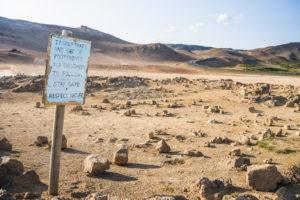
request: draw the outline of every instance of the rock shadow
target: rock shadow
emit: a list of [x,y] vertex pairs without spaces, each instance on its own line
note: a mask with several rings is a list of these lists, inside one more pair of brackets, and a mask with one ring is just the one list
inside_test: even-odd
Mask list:
[[129,176],[114,172],[104,172],[103,174],[96,176],[91,176],[91,177],[99,179],[105,179],[113,181],[124,182],[137,181],[138,179],[134,177]]
[[128,163],[122,167],[130,168],[134,168],[133,169],[137,168],[142,169],[156,169],[161,168],[161,166],[148,164],[132,163]]
[[67,148],[65,149],[61,152],[72,154],[90,154],[90,153],[78,150],[71,148]]

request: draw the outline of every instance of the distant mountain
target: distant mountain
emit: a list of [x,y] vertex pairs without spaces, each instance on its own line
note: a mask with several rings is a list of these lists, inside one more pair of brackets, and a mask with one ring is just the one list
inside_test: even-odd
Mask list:
[[255,57],[251,56],[239,51],[227,49],[218,48],[214,48],[209,50],[203,51],[198,54],[199,57],[199,54],[202,58],[197,60],[196,63],[200,65],[208,66],[213,67],[221,67],[234,66],[240,64],[245,64],[258,65],[262,62]]
[[[190,59],[188,56],[181,54],[162,44],[154,44],[144,45],[134,44],[118,38],[109,34],[84,26],[78,28],[74,28],[56,25],[50,25],[37,23],[21,20],[16,20],[0,17],[0,51],[6,51],[5,55],[14,53],[8,51],[11,49],[17,49],[28,55],[37,57],[44,58],[46,53],[49,35],[50,33],[61,34],[62,29],[72,31],[74,37],[92,41],[92,56],[91,60],[97,62],[112,63],[133,62],[171,62],[186,61]],[[4,57],[0,61],[5,62]]]
[[175,50],[183,50],[191,52],[191,51],[200,50],[208,50],[214,47],[209,47],[197,45],[193,45],[179,44],[165,44],[169,47]]
[[291,43],[275,46],[273,46],[262,48],[246,51],[244,52],[248,55],[255,57],[268,63],[277,64],[287,64],[291,63],[300,62],[300,42],[295,42],[297,43]]
[[152,44],[135,44],[118,38],[112,35],[84,26],[73,28],[64,26],[43,24],[20,20],[16,20],[0,17],[0,62],[36,63],[41,64],[45,58],[50,33],[59,34],[65,29],[73,32],[73,37],[92,41],[92,47],[90,63],[94,65],[111,64],[150,64],[154,63],[161,64],[165,64],[192,61],[192,63],[205,66],[216,67],[221,67],[245,65],[277,66],[287,64],[292,64],[296,63],[297,67],[300,62],[300,42],[286,44],[251,50],[237,50],[229,48],[216,48],[197,45],[175,44],[162,44],[158,43]]

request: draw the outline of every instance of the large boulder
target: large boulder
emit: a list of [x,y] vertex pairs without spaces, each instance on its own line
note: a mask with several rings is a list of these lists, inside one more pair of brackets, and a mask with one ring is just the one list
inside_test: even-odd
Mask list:
[[128,146],[126,145],[121,145],[119,149],[114,153],[113,159],[113,163],[119,165],[123,165],[127,164],[128,160]]
[[156,147],[156,151],[157,149],[159,153],[166,153],[170,152],[171,148],[170,147],[165,141],[166,140],[161,139],[163,140],[159,141]]
[[86,172],[92,175],[97,175],[101,174],[105,172],[105,170],[109,169],[109,167],[110,163],[108,159],[103,156],[99,154],[93,154],[84,159],[84,172]]
[[260,191],[270,192],[275,191],[278,186],[277,184],[281,183],[283,181],[283,177],[279,171],[278,171],[276,166],[267,164],[265,165],[254,165],[247,168],[246,180],[249,185],[254,189]]
[[24,172],[24,168],[22,163],[19,161],[15,159],[12,159],[8,157],[1,157],[0,160],[0,187],[10,184],[15,176],[20,176]]
[[6,137],[1,137],[0,135],[0,150],[11,151],[12,150],[12,146],[8,140],[7,141]]
[[195,186],[198,188],[199,188],[199,192],[201,196],[201,199],[208,200],[221,200],[223,197],[229,190],[232,186],[231,180],[229,179],[226,183],[218,179],[212,180],[212,181],[205,177],[203,177],[196,182]]

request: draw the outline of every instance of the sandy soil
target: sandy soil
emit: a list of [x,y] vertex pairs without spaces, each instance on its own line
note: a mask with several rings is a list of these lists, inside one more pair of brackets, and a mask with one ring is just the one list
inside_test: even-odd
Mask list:
[[[200,81],[164,84],[152,80],[170,78],[178,76],[174,74],[164,74],[108,71],[104,72],[90,72],[90,74],[108,76],[130,76],[149,77],[148,86],[141,86],[134,88],[116,87],[93,92],[93,95],[88,95],[84,107],[91,115],[86,116],[79,113],[71,112],[72,106],[67,106],[65,114],[64,131],[68,141],[68,148],[62,152],[60,180],[60,194],[69,197],[72,192],[86,192],[90,193],[100,191],[106,194],[123,198],[140,199],[156,194],[164,194],[181,195],[189,199],[197,198],[200,194],[193,186],[198,179],[205,176],[211,179],[216,178],[231,178],[233,183],[237,188],[232,195],[242,192],[253,193],[264,196],[269,194],[261,193],[255,193],[246,183],[246,172],[227,168],[224,161],[229,151],[235,147],[227,144],[217,144],[212,148],[204,147],[204,143],[217,136],[225,136],[232,140],[237,140],[238,136],[242,134],[260,136],[257,132],[263,132],[267,127],[275,132],[287,124],[292,125],[292,130],[288,130],[288,137],[295,137],[295,133],[300,130],[300,123],[299,112],[293,112],[294,109],[283,106],[269,107],[264,104],[252,103],[239,94],[237,90],[226,90],[212,87]],[[49,161],[50,151],[40,147],[32,145],[38,135],[43,135],[51,139],[55,107],[48,107],[34,108],[35,103],[41,101],[42,96],[40,92],[34,93],[15,93],[10,90],[0,90],[0,109],[1,114],[0,125],[0,135],[6,137],[13,145],[14,152],[7,154],[23,162],[26,169],[34,169],[39,175],[42,182],[48,185]],[[83,171],[83,160],[90,154],[101,154],[111,160],[118,143],[130,145],[129,156],[129,163],[124,166],[111,165],[110,169],[103,175],[96,177],[89,177]],[[251,164],[262,164],[264,159],[271,158],[282,173],[289,164],[300,162],[300,153],[280,154],[263,149],[255,145],[249,146],[238,146],[245,155],[251,160]],[[255,76],[183,75],[191,79],[204,77],[210,79],[231,78],[237,81],[250,83],[257,82],[263,82],[300,85],[299,79],[295,77]],[[153,146],[145,148],[134,148],[135,144],[142,143],[149,140],[148,134],[158,129],[166,130],[167,135],[155,135],[159,138],[164,138],[171,147],[171,153],[162,154],[155,151],[156,141],[152,141]],[[127,109],[110,110],[112,105],[125,104],[128,99],[133,103],[130,109],[135,109],[136,114],[130,117],[122,115]],[[213,106],[217,104],[225,113],[208,113],[201,107],[205,105]],[[272,88],[272,94],[286,96],[292,91],[280,86]],[[183,155],[184,150],[200,150],[205,157],[189,157]],[[272,128],[263,124],[264,119],[271,116],[280,118]],[[184,164],[166,165],[161,165],[167,160],[177,159],[183,160]],[[164,109],[174,114],[173,117],[156,116],[156,113],[162,113]],[[192,130],[200,130],[205,133],[206,137],[196,137],[192,134]],[[247,108],[252,105],[260,112],[261,116],[250,113]],[[169,109],[167,105],[176,102],[184,107]],[[44,198],[49,198],[46,191],[47,186],[33,189],[42,190]],[[95,104],[107,109],[101,110],[90,107]],[[109,104],[101,103],[104,98],[111,100]],[[156,100],[159,106],[151,105],[151,100]],[[216,124],[207,122],[213,119],[220,121]],[[299,87],[292,90],[295,94],[300,92]],[[246,118],[249,122],[241,121],[241,117]],[[14,189],[10,188],[10,192],[21,192]],[[116,138],[116,142],[111,142],[112,138]],[[252,140],[253,145],[258,141]]]

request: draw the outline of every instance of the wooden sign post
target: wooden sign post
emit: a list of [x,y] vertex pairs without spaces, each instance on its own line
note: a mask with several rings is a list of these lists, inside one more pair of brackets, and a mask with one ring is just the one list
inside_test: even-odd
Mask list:
[[51,150],[49,181],[49,195],[58,195],[60,159],[62,139],[65,105],[80,105],[85,103],[85,88],[87,76],[88,63],[88,59],[90,55],[91,42],[74,38],[71,38],[73,32],[63,30],[61,36],[51,34],[49,39],[46,68],[45,79],[45,86],[43,98],[44,105],[56,105]]

